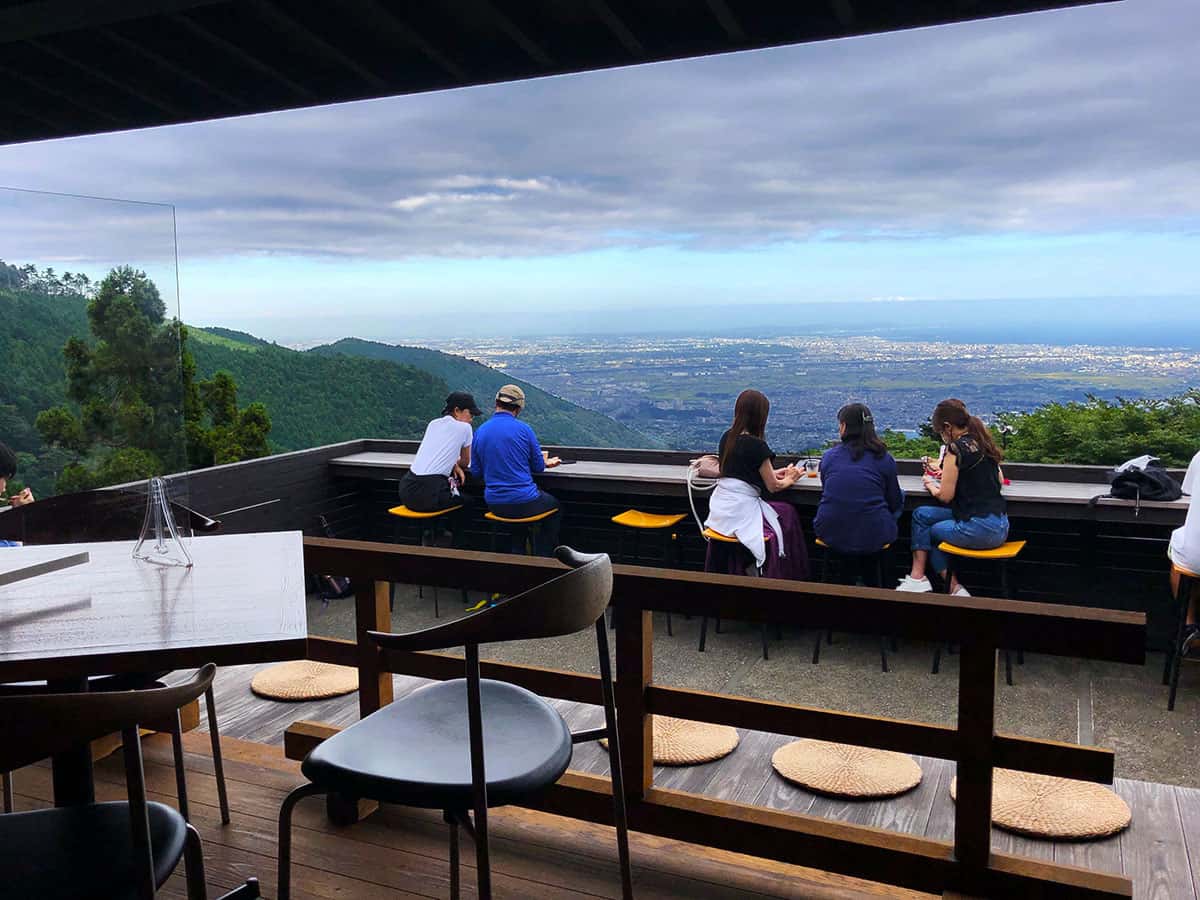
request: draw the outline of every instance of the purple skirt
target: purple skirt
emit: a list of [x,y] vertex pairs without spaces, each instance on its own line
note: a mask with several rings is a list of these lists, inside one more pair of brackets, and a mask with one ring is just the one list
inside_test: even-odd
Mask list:
[[[796,510],[789,502],[772,500],[768,502],[778,515],[783,536],[785,556],[781,558],[775,545],[775,534],[764,520],[764,537],[768,539],[766,557],[762,577],[803,581],[809,579],[810,570],[806,543],[800,518]],[[705,571],[723,574],[745,574],[747,566],[754,562],[748,550],[741,545],[710,541],[706,552]]]

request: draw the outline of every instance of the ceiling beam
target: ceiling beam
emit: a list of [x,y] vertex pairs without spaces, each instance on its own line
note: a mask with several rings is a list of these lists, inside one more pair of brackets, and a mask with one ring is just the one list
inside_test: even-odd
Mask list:
[[122,35],[110,28],[104,27],[98,30],[106,39],[129,52],[147,59],[164,70],[214,96],[242,109],[249,109],[251,105],[242,97],[234,94],[212,83],[189,71],[177,62],[167,59],[143,44]]
[[182,26],[198,38],[250,68],[269,78],[285,88],[296,98],[308,102],[317,102],[319,98],[316,93],[258,58],[199,24],[186,15],[172,16],[172,21]]
[[75,57],[39,40],[29,40],[28,44],[95,79],[106,83],[112,87],[149,105],[170,116],[181,116],[182,112],[178,107],[166,100],[148,93],[140,87],[116,78],[103,70],[82,61]]
[[739,44],[745,42],[747,38],[745,31],[732,11],[724,0],[707,0],[707,4],[711,12],[727,35],[732,41]]
[[507,16],[487,0],[479,0],[478,8],[488,16],[501,32],[520,47],[525,54],[542,67],[551,69],[555,65],[554,60],[547,51],[527,35]]
[[629,55],[635,59],[644,59],[647,54],[644,46],[622,20],[604,0],[590,0],[590,6],[609,30],[618,40]]
[[0,110],[7,114],[15,114],[50,127],[63,134],[71,130],[62,121],[46,115],[43,111],[31,110],[26,106],[4,95],[0,95]]
[[0,72],[12,79],[28,84],[35,89],[60,100],[85,112],[105,120],[119,127],[132,127],[132,123],[127,119],[91,102],[87,102],[74,95],[46,83],[35,76],[0,65]]
[[830,5],[840,24],[845,28],[851,28],[855,25],[856,15],[851,0],[829,0]]
[[226,1],[222,0],[43,0],[43,2],[26,2],[0,10],[0,44],[20,41],[142,18],[154,17]]
[[375,0],[354,0],[354,4],[363,12],[364,18],[368,19],[371,27],[416,49],[430,61],[447,74],[461,81],[470,80],[468,70],[444,54],[422,35]]
[[[286,37],[290,36],[293,40],[306,45],[318,55],[354,73],[373,88],[383,91],[388,90],[388,82],[337,47],[320,37],[290,15],[268,0],[247,0],[248,4],[258,14]],[[336,11],[331,7],[327,7],[332,12]]]

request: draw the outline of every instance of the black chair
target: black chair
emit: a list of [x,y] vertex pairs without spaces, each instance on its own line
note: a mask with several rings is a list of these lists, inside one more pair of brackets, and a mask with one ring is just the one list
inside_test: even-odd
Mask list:
[[[465,645],[466,678],[428,685],[380,709],[317,746],[302,763],[302,772],[311,782],[292,791],[280,810],[278,899],[290,897],[291,819],[295,804],[304,797],[335,792],[348,797],[442,810],[449,829],[451,898],[459,897],[459,827],[464,828],[475,841],[479,898],[491,898],[487,808],[513,803],[556,782],[572,760],[572,744],[605,738],[609,741],[618,850],[624,898],[633,898],[628,836],[607,630],[602,617],[612,594],[612,569],[608,555],[585,555],[560,546],[555,555],[575,570],[464,618],[408,634],[368,633],[380,648],[409,651],[434,650]],[[523,688],[480,677],[479,644],[572,634],[592,625],[596,634],[606,727],[572,734],[555,707]]]
[[[456,547],[456,538],[460,530],[459,523],[465,502],[447,508],[430,512],[413,511],[403,504],[388,509],[388,514],[394,517],[394,542],[398,544],[409,543],[405,539],[405,531],[411,531],[416,546],[438,546],[438,529],[443,529],[449,534],[451,548]],[[392,582],[389,593],[389,610],[394,611],[397,584]],[[434,585],[433,590],[435,617],[440,617],[438,586]],[[471,605],[465,588],[462,592],[464,605]],[[418,585],[419,597],[423,598],[423,586]]]
[[[0,815],[0,898],[72,898],[76,900],[115,900],[122,898],[151,899],[170,876],[182,857],[185,861],[189,899],[198,900],[207,896],[200,834],[174,808],[147,800],[138,725],[163,719],[202,694],[211,683],[216,668],[209,663],[184,684],[140,690],[74,694],[41,693],[0,697],[0,768],[10,771],[118,731],[122,734],[128,800],[44,809]],[[248,900],[259,897],[258,883],[253,878],[221,900]]]
[[[0,519],[0,539],[15,540],[37,545],[132,540],[138,536],[145,515],[146,494],[133,491],[103,489],[52,497],[8,511]],[[211,684],[204,693],[221,817],[224,824],[229,824],[230,820],[214,695]],[[88,680],[88,692],[119,691],[162,687],[160,680],[167,672],[91,676]],[[171,734],[175,755],[175,771],[180,808],[186,819],[188,815],[185,773],[179,717],[177,710],[174,715],[147,726]],[[193,533],[213,533],[220,528],[221,522],[172,501],[171,508],[177,522]],[[43,682],[0,683],[0,695],[48,693],[51,689]],[[12,811],[11,780],[7,770],[2,771],[4,812]]]
[[1172,571],[1178,578],[1178,587],[1173,598],[1173,606],[1177,617],[1174,639],[1166,654],[1163,676],[1163,685],[1169,685],[1168,711],[1174,711],[1182,661],[1184,657],[1184,642],[1188,609],[1193,586],[1200,580],[1200,576],[1172,562]]
[[[820,551],[820,560],[818,580],[823,583],[829,583],[830,572],[836,570],[835,579],[837,583],[854,583],[855,579],[861,579],[866,586],[884,588],[884,572],[886,568],[886,556],[891,544],[886,544],[877,552],[859,554],[843,553],[831,547],[818,537],[815,544]],[[888,656],[888,637],[880,635],[881,672],[889,673]],[[818,628],[811,664],[819,664],[823,633]],[[824,633],[824,639],[827,644],[833,644],[833,629],[827,629]],[[892,651],[897,649],[896,639],[891,637]]]

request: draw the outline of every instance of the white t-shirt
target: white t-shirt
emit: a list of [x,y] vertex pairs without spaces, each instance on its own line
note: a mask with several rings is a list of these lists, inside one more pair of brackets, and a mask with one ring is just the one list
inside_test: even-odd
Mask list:
[[471,423],[458,421],[449,414],[429,422],[411,468],[413,475],[438,475],[449,476],[460,457],[462,448],[472,446],[473,432]]
[[1184,493],[1191,496],[1184,525],[1173,532],[1169,548],[1169,556],[1176,565],[1193,573],[1200,574],[1200,451],[1191,460],[1184,479],[1182,488]]

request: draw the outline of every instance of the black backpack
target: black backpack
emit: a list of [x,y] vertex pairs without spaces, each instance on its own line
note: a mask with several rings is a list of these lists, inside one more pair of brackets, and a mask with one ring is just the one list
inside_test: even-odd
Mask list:
[[1132,469],[1114,474],[1111,481],[1110,496],[1119,499],[1130,499],[1138,501],[1159,501],[1168,502],[1180,499],[1182,495],[1182,488],[1161,465],[1151,464],[1143,469]]
[[1113,471],[1109,473],[1110,492],[1092,498],[1088,504],[1089,512],[1094,512],[1097,503],[1100,499],[1109,498],[1129,500],[1135,500],[1135,516],[1140,514],[1140,502],[1145,501],[1157,501],[1168,502],[1180,499],[1182,495],[1181,487],[1156,460],[1141,468],[1130,468],[1124,471]]

